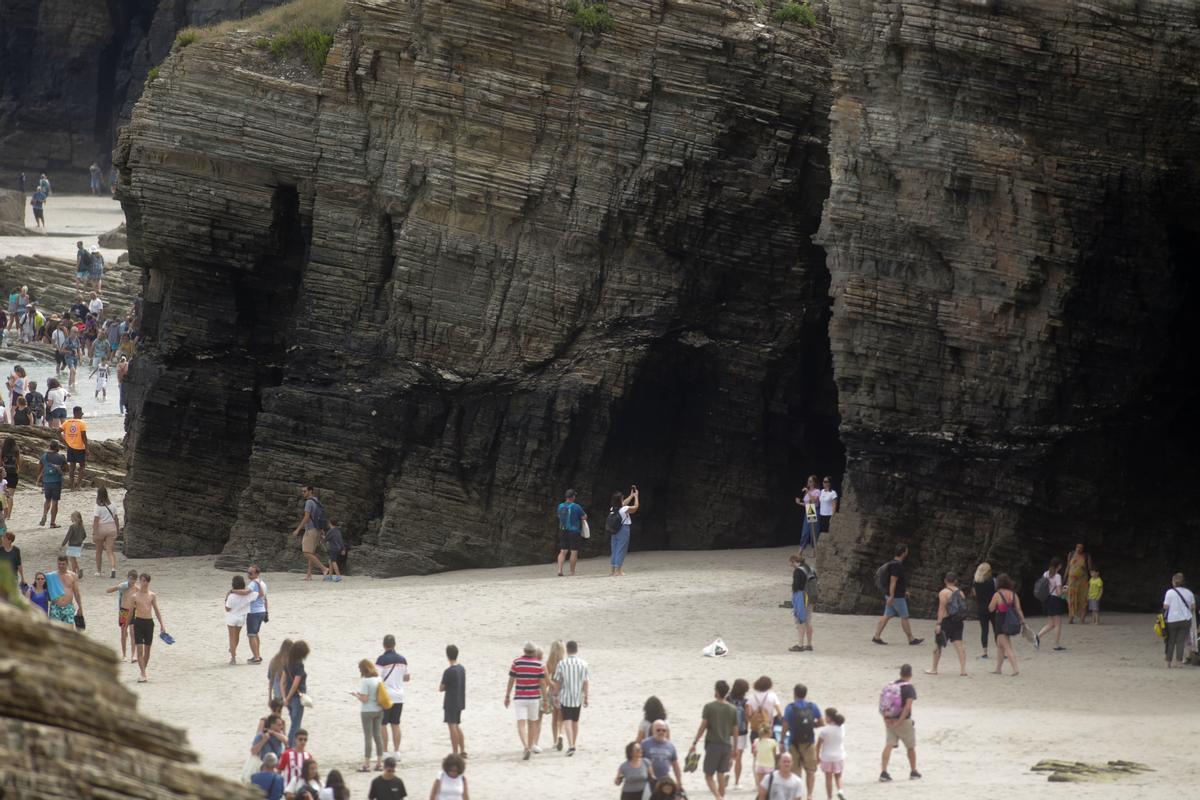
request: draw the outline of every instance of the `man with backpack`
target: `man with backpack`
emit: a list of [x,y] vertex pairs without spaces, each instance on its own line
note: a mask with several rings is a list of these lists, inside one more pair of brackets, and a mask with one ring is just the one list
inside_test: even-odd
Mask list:
[[939,592],[935,631],[935,647],[931,669],[926,670],[926,674],[937,675],[941,654],[949,642],[954,644],[960,664],[960,676],[967,676],[965,650],[962,639],[964,626],[967,615],[967,604],[964,596],[958,585],[958,579],[956,573],[948,572],[944,577],[944,588]]
[[884,594],[885,604],[883,615],[879,621],[872,642],[880,646],[887,643],[881,639],[882,632],[892,617],[898,617],[909,644],[914,646],[923,643],[923,638],[914,638],[911,629],[907,604],[907,579],[904,569],[904,563],[909,553],[908,545],[902,543],[897,546],[894,559],[883,564],[877,571],[875,577],[876,587]]
[[582,541],[582,526],[587,517],[582,507],[575,502],[577,494],[574,489],[568,489],[565,494],[565,499],[557,506],[556,513],[559,525],[559,552],[557,558],[558,576],[563,577],[563,565],[569,553],[569,575],[575,576],[578,554]]
[[[92,263],[92,255],[84,246],[82,241],[77,241],[76,266],[76,278],[75,285],[77,293],[81,294],[86,286],[91,273]],[[82,316],[77,318],[82,320]]]
[[313,486],[306,486],[301,490],[304,501],[304,513],[300,522],[292,532],[292,536],[299,536],[303,530],[302,551],[306,559],[307,572],[304,580],[308,581],[312,580],[312,569],[315,564],[323,576],[329,574],[329,570],[316,554],[316,549],[321,533],[328,529],[329,523],[323,506],[317,497]]
[[806,699],[807,689],[805,685],[798,683],[794,687],[794,700],[784,710],[784,737],[790,731],[791,737],[788,749],[793,758],[796,770],[804,772],[807,794],[810,799],[813,795],[817,768],[816,747],[816,729],[825,725],[820,705]]
[[892,749],[900,743],[904,744],[910,766],[910,779],[914,780],[922,777],[916,767],[915,733],[912,707],[917,697],[916,689],[911,685],[912,667],[905,663],[900,669],[900,679],[885,685],[880,696],[879,709],[885,725],[886,733],[886,741],[881,758],[880,782],[890,782],[892,779],[887,770]]

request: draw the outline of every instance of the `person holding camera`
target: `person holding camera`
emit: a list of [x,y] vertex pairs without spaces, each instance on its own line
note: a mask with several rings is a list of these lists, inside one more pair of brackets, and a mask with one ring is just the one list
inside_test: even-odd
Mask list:
[[611,496],[611,506],[606,526],[611,537],[611,569],[610,576],[623,576],[623,564],[629,548],[631,529],[631,515],[636,514],[640,506],[638,489],[635,485],[630,488],[630,495],[624,498],[619,491]]

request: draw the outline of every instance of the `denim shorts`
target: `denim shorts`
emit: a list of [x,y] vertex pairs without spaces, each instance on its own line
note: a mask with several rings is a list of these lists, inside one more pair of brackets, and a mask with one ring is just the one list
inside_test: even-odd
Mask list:
[[894,598],[891,605],[887,605],[886,596],[884,599],[885,604],[884,617],[898,617],[904,619],[909,618],[909,612],[906,598]]
[[266,615],[266,612],[253,612],[247,614],[246,621],[246,632],[248,636],[257,636]]

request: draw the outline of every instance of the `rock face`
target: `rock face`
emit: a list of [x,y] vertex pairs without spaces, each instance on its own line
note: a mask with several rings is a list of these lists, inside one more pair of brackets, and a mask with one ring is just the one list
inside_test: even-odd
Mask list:
[[545,560],[556,550],[552,509],[566,487],[577,485],[599,531],[610,492],[637,482],[645,493],[636,546],[691,548],[768,543],[787,536],[797,473],[841,459],[825,331],[828,308],[823,252],[810,244],[828,188],[825,150],[830,48],[827,30],[781,28],[754,4],[613,2],[614,32],[599,36],[574,30],[562,8],[545,2],[425,4],[356,1],[318,82],[285,81],[269,57],[241,38],[193,45],[168,61],[139,104],[117,150],[132,261],[147,268],[146,328],[154,344],[134,365],[128,555],[224,552],[230,565],[248,559],[294,566],[299,547],[285,535],[299,517],[298,486],[312,482],[358,548],[355,566],[380,575]]
[[278,4],[283,0],[7,0],[0,15],[0,170],[6,187],[16,188],[15,175],[23,168],[32,186],[39,172],[49,171],[56,191],[83,190],[87,187],[88,167],[94,161],[107,169],[118,123],[127,119],[142,89],[148,70],[168,56],[177,31],[189,25],[204,25],[249,15]]
[[[74,303],[76,298],[74,262],[40,255],[30,256],[12,256],[0,260],[0,286],[7,287],[27,286],[35,307],[48,316],[62,313]],[[137,268],[106,261],[102,288],[106,317],[124,316],[130,313],[139,288],[141,273]],[[50,352],[48,345],[45,352]]]
[[249,800],[263,796],[249,787],[203,774],[189,767],[198,760],[187,746],[184,732],[136,713],[137,697],[118,682],[116,653],[67,627],[49,622],[0,599],[0,638],[5,644],[0,664],[0,759],[4,764],[3,797],[55,800],[116,797],[143,800],[188,800],[215,797]]
[[98,240],[99,247],[110,248],[116,249],[128,247],[126,227],[125,223],[123,223],[114,229],[99,235]]
[[25,223],[25,197],[20,191],[5,189],[0,189],[0,235],[24,235]]
[[[869,577],[899,539],[913,542],[914,600],[927,609],[946,569],[971,570],[982,559],[1028,579],[1079,541],[1093,549],[1106,579],[1107,604],[1156,604],[1173,571],[1200,569],[1200,549],[1194,537],[1197,429],[1191,418],[1198,391],[1197,273],[1200,120],[1192,77],[1200,65],[1200,30],[1193,7],[1173,2],[1121,3],[838,0],[829,6],[844,54],[836,67],[831,144],[832,187],[818,241],[827,249],[835,303],[830,330],[847,462],[846,513],[822,556],[833,606],[850,611],[880,608]],[[1150,484],[1162,503],[1137,499]]]

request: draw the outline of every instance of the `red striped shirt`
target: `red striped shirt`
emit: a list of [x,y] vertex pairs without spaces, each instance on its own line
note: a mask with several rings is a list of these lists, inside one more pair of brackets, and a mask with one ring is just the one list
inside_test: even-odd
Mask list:
[[546,677],[546,672],[542,662],[531,656],[522,656],[513,661],[509,675],[515,679],[514,699],[540,699],[540,688],[542,679]]

